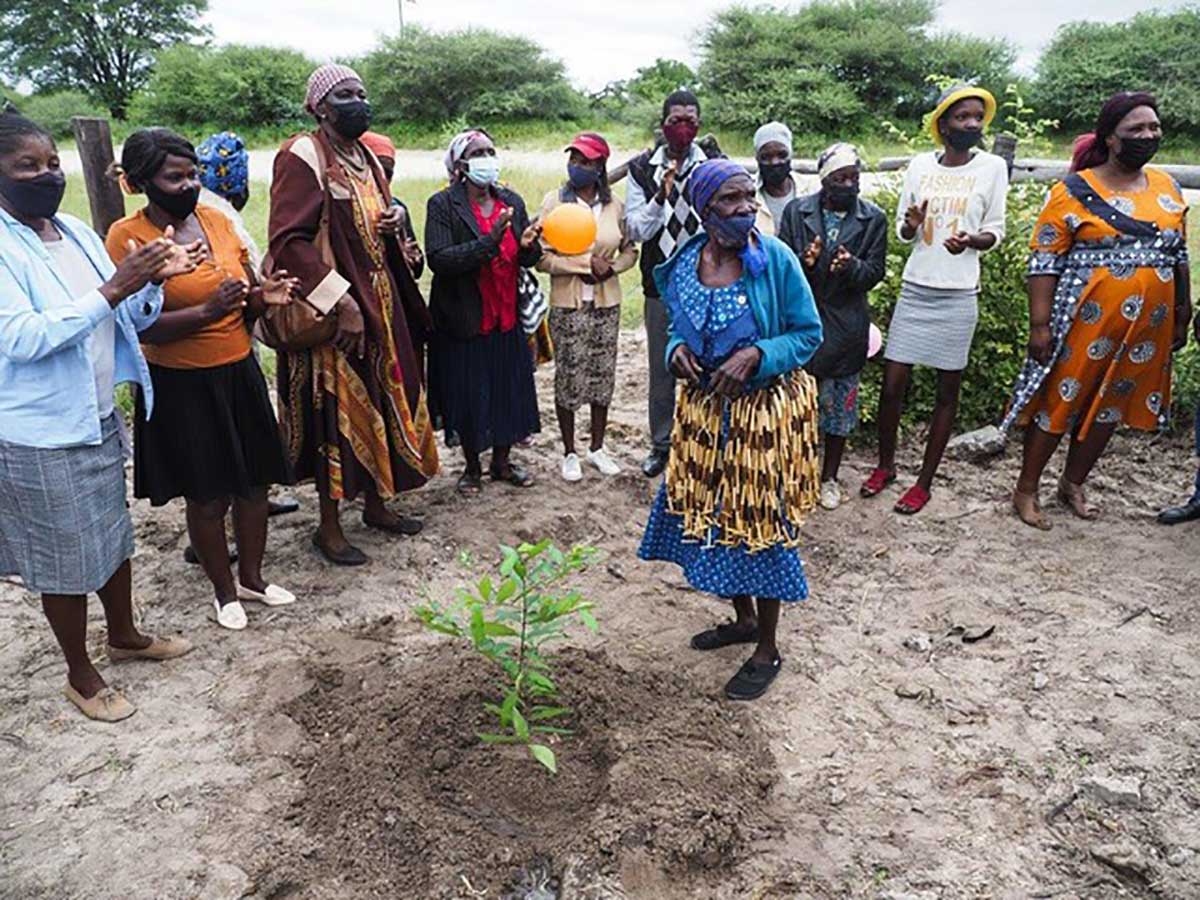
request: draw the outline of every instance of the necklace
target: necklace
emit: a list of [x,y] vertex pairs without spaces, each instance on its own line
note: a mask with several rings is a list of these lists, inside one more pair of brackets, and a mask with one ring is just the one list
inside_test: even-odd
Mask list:
[[357,176],[361,179],[365,177],[368,173],[367,162],[365,156],[363,156],[356,143],[352,146],[352,151],[348,153],[336,145],[334,145],[334,149],[335,153],[341,162]]

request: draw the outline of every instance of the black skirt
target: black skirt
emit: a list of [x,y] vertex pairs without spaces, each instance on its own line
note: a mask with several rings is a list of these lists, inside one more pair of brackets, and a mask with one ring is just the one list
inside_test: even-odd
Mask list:
[[266,383],[253,353],[238,362],[210,368],[188,370],[149,365],[154,392],[154,406],[150,422],[145,421],[143,397],[137,390],[134,456],[134,494],[158,506],[181,496],[201,503],[229,496],[249,497],[255,489],[292,482]]
[[517,326],[506,333],[494,333],[461,340],[439,333],[431,343],[429,357],[429,391],[431,411],[444,431],[447,446],[462,445],[475,453],[489,448],[511,446],[540,431],[532,355],[524,332]]

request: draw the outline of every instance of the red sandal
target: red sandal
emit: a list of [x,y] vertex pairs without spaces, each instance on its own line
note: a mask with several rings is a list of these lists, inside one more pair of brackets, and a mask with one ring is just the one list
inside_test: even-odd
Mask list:
[[860,495],[865,498],[874,497],[895,481],[897,476],[895,470],[887,470],[877,466],[860,488]]
[[913,485],[899,500],[894,507],[894,511],[902,515],[914,515],[920,512],[927,504],[931,497],[931,493],[917,485]]

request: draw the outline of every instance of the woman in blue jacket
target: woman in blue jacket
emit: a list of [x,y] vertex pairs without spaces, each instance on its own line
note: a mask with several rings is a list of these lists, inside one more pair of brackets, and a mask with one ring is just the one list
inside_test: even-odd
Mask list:
[[690,644],[699,651],[740,643],[756,644],[754,653],[725,686],[729,699],[750,700],[763,695],[782,666],[775,638],[781,603],[805,600],[808,590],[798,549],[800,520],[817,502],[816,384],[801,369],[822,343],[822,329],[813,296],[795,254],[780,241],[755,230],[755,183],[741,166],[727,160],[712,160],[699,165],[688,184],[693,208],[702,213],[704,228],[653,272],[671,320],[666,362],[684,384],[676,409],[670,460],[664,484],[655,502],[639,553],[640,558],[678,563],[692,587],[733,601],[737,621],[696,634]]
[[87,655],[87,593],[97,592],[105,610],[109,659],[167,659],[184,654],[191,646],[180,638],[153,638],[141,633],[134,623],[131,600],[132,525],[126,504],[120,413],[114,407],[114,384],[135,381],[145,393],[147,417],[153,402],[149,372],[139,348],[138,333],[157,323],[162,306],[162,280],[194,270],[202,245],[177,246],[169,236],[132,251],[118,267],[113,265],[99,237],[78,219],[58,213],[66,182],[52,138],[35,123],[9,112],[0,113],[0,575],[19,575],[27,589],[42,594],[43,609],[66,658],[69,679],[63,693],[90,718],[111,722],[131,716],[135,707],[105,683]]

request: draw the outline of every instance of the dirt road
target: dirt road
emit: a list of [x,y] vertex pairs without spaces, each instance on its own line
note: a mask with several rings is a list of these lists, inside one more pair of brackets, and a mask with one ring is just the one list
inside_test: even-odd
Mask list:
[[[1183,898],[1200,896],[1200,527],[1160,529],[1150,515],[1184,490],[1192,463],[1183,442],[1119,439],[1094,484],[1105,518],[1084,525],[1054,506],[1052,534],[1025,529],[1005,509],[1015,470],[1015,452],[986,465],[948,463],[926,513],[907,520],[888,512],[896,493],[815,516],[805,528],[812,600],[787,612],[781,625],[785,670],[767,698],[734,708],[719,693],[744,654],[739,647],[704,656],[686,649],[689,635],[723,617],[719,604],[689,590],[674,570],[634,558],[652,491],[634,468],[644,448],[644,338],[625,334],[611,442],[628,473],[569,485],[556,478],[548,370],[538,376],[546,432],[523,454],[542,481],[526,493],[490,486],[474,501],[453,492],[454,456],[436,482],[398,504],[427,518],[421,537],[390,542],[352,522],[351,534],[375,559],[366,570],[332,570],[307,545],[316,512],[311,489],[301,489],[302,513],[272,522],[268,573],[302,597],[292,609],[254,612],[247,632],[224,633],[207,620],[208,584],[180,558],[186,539],[182,507],[136,503],[135,598],[148,629],[187,632],[198,649],[177,663],[103,667],[140,707],[137,716],[116,728],[85,722],[61,699],[62,663],[36,601],[11,584],[0,588],[0,894],[5,900],[231,898],[617,898]],[[580,584],[599,603],[602,632],[564,655],[564,682],[580,734],[559,747],[561,777],[476,744],[477,710],[496,682],[450,643],[420,630],[410,610],[484,570],[499,542],[541,538],[592,542],[608,556]],[[855,488],[870,460],[852,454],[843,481]],[[93,650],[103,658],[103,635],[93,600]],[[902,454],[911,480],[919,450]]]

